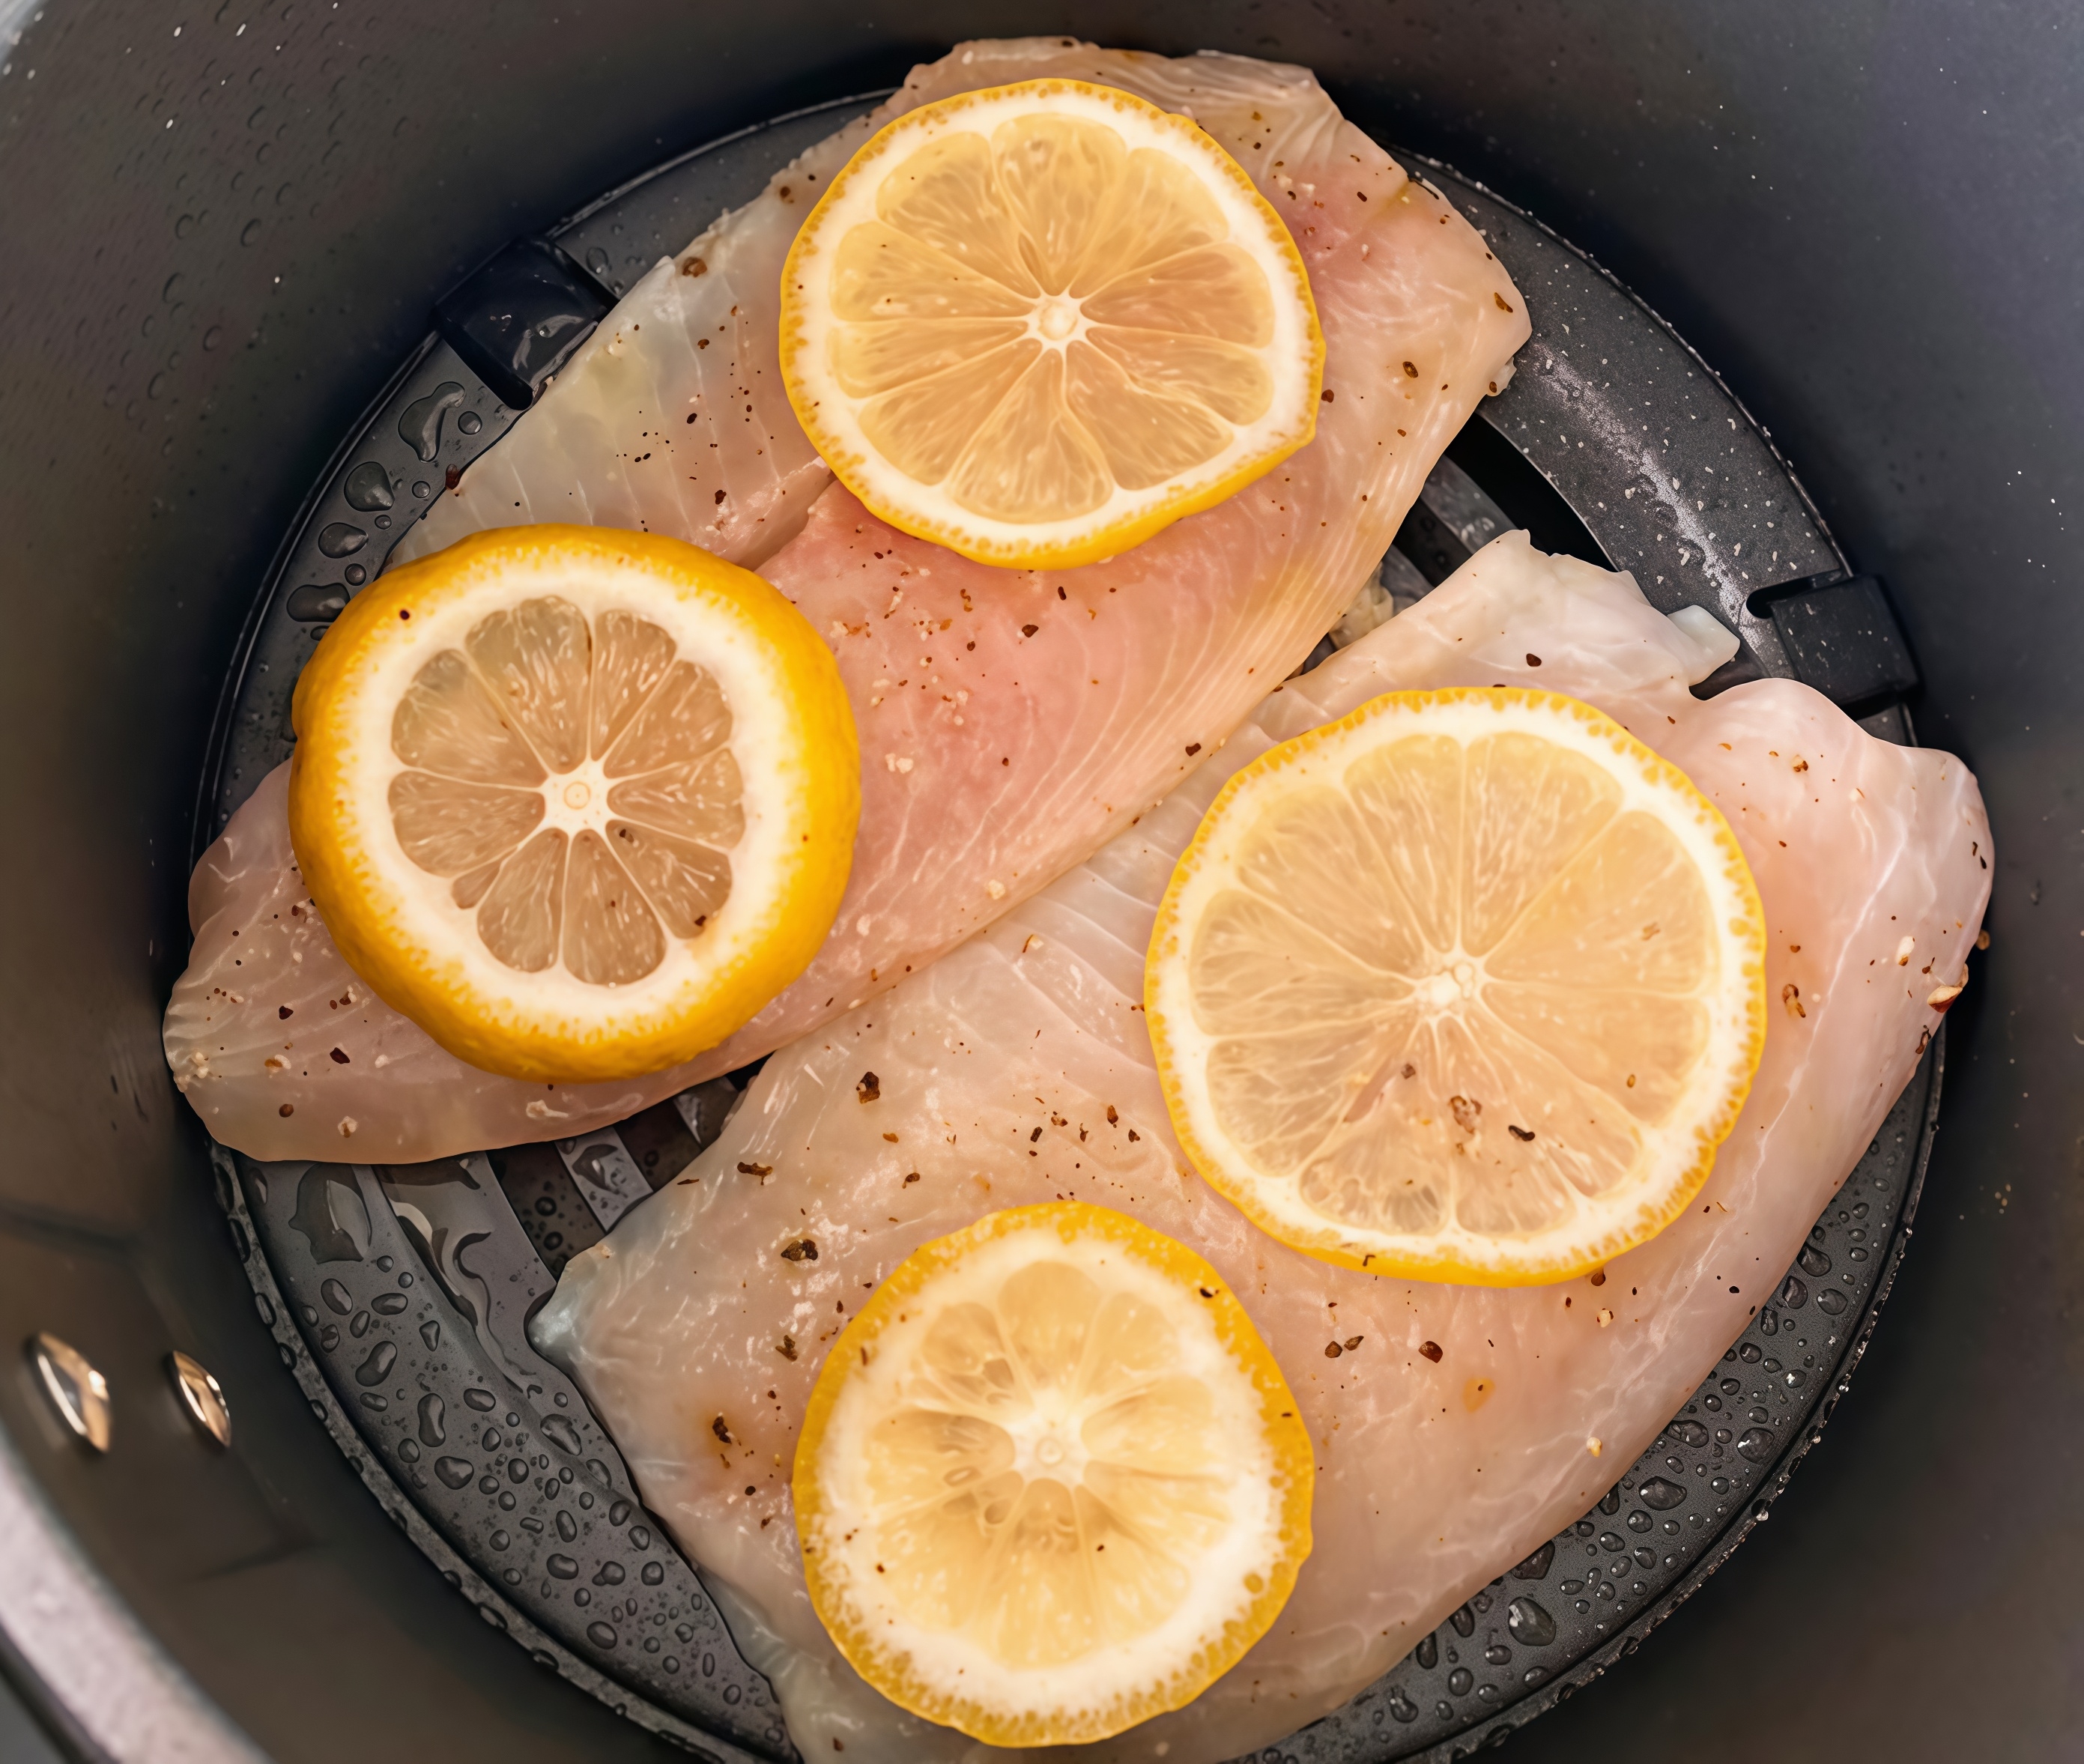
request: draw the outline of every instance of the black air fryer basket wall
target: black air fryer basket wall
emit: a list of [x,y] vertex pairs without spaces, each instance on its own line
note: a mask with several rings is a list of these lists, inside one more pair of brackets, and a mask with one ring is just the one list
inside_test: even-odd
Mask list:
[[[2084,24],[2061,6],[1383,4],[731,8],[659,4],[395,7],[0,0],[0,590],[9,835],[0,845],[0,1758],[81,1755],[637,1760],[668,1751],[493,1631],[383,1515],[277,1357],[214,1190],[205,1140],[164,1072],[158,1017],[187,948],[183,896],[211,719],[248,611],[330,455],[427,332],[434,303],[493,252],[689,147],[802,106],[885,87],[962,36],[1048,31],[1175,53],[1206,46],[1307,63],[1371,133],[1479,180],[1597,257],[1670,320],[1772,432],[1854,567],[1883,580],[1925,683],[1911,706],[1922,739],[1961,753],[1982,779],[1998,848],[1989,950],[1951,1022],[1945,1096],[1913,1244],[1853,1391],[1769,1523],[1637,1654],[1511,1742],[1514,1756],[1590,1759],[2084,1756],[2077,1379],[2084,1217],[2084,631],[2068,525],[2084,472]],[[108,1378],[116,1438],[97,1457],[62,1432],[19,1346],[43,1330],[74,1343]],[[177,1406],[163,1362],[180,1349],[210,1368],[233,1406],[233,1448],[218,1452]]]

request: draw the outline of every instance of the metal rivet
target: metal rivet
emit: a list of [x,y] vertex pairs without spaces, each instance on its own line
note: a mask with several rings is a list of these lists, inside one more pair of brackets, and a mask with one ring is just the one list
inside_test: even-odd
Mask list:
[[72,1432],[98,1452],[107,1453],[111,1442],[112,1415],[107,1381],[74,1347],[53,1335],[41,1332],[28,1343],[28,1353],[51,1403]]
[[168,1373],[189,1415],[199,1428],[219,1446],[228,1448],[232,1433],[228,1401],[217,1380],[202,1364],[185,1353],[176,1350],[167,1356]]

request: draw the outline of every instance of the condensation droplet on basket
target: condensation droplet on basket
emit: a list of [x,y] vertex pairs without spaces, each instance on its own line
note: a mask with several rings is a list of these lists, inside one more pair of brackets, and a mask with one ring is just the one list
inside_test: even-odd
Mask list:
[[392,508],[395,501],[395,489],[386,468],[379,463],[371,460],[356,467],[347,476],[344,488],[345,498],[350,506],[360,511],[374,514]]
[[1736,1449],[1742,1456],[1752,1462],[1766,1462],[1773,1456],[1777,1447],[1777,1440],[1772,1432],[1764,1427],[1753,1427],[1743,1433],[1736,1441]]
[[1530,1597],[1522,1597],[1513,1599],[1507,1608],[1507,1627],[1515,1639],[1529,1647],[1544,1647],[1553,1642],[1557,1631],[1555,1620],[1544,1607]]
[[473,1466],[469,1461],[453,1457],[444,1457],[438,1459],[434,1467],[437,1476],[449,1489],[460,1491],[469,1484],[474,1473]]
[[[1658,1511],[1668,1511],[1683,1504],[1688,1496],[1684,1487],[1662,1477],[1654,1477],[1643,1483],[1636,1492],[1645,1505]],[[1706,1444],[1706,1430],[1702,1428],[1701,1444]]]

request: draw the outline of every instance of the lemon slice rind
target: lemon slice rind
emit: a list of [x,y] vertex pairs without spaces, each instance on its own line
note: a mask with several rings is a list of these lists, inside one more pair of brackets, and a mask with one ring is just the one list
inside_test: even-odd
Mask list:
[[[835,1343],[814,1390],[798,1440],[793,1483],[796,1520],[812,1602],[841,1652],[874,1687],[903,1707],[997,1746],[1068,1744],[1100,1739],[1192,1700],[1272,1626],[1309,1550],[1314,1452],[1281,1371],[1225,1282],[1191,1250],[1122,1214],[1073,1201],[1006,1210],[917,1250],[884,1282]],[[1205,1453],[1181,1481],[1219,1487],[1227,1521],[1211,1546],[1184,1550],[1189,1585],[1159,1622],[1140,1635],[1114,1635],[1042,1664],[1012,1662],[971,1633],[921,1620],[899,1588],[917,1583],[896,1553],[904,1541],[877,1523],[877,1432],[918,1402],[922,1349],[935,1325],[956,1307],[990,1305],[1008,1281],[1042,1263],[1070,1266],[1096,1282],[1110,1301],[1134,1301],[1163,1315],[1173,1330],[1164,1375],[1198,1382],[1211,1396]],[[1163,1508],[1147,1506],[1141,1517],[1142,1542],[1166,1544]],[[917,1506],[883,1511],[916,1527]],[[1135,1540],[1104,1530],[1119,1552]]]
[[[820,199],[792,246],[783,275],[780,353],[786,392],[809,438],[837,476],[879,517],[902,531],[989,565],[1014,568],[1071,568],[1120,554],[1177,520],[1221,502],[1313,438],[1322,383],[1324,347],[1306,268],[1285,223],[1233,158],[1192,121],[1122,91],[1078,81],[1049,78],[961,94],[898,116],[863,146]],[[1191,169],[1230,226],[1228,244],[1248,254],[1264,273],[1271,297],[1272,335],[1256,350],[1273,379],[1273,398],[1260,415],[1235,424],[1222,450],[1154,484],[1132,489],[1116,481],[1102,505],[1063,518],[999,519],[958,501],[944,480],[926,483],[895,464],[863,430],[864,396],[850,396],[833,367],[834,273],[846,235],[876,220],[883,180],[921,148],[957,133],[981,133],[1038,111],[1100,123],[1120,133],[1131,150],[1153,148]],[[1043,335],[1031,314],[1025,321],[1028,337]]]
[[[300,675],[294,698],[290,827],[301,872],[327,928],[354,971],[453,1055],[483,1070],[554,1085],[631,1077],[675,1065],[726,1038],[807,967],[830,926],[849,873],[858,807],[858,759],[851,709],[831,653],[787,600],[758,577],[676,540],[611,529],[546,525],[485,531],[389,573],[350,601]],[[449,878],[430,873],[406,854],[390,802],[391,785],[409,768],[392,741],[395,709],[421,669],[443,651],[456,651],[486,615],[544,595],[576,607],[593,626],[608,611],[639,614],[717,680],[732,718],[727,745],[743,778],[743,831],[729,850],[730,895],[696,937],[667,936],[659,966],[632,983],[604,985],[578,979],[561,959],[544,971],[520,972],[489,950]]]
[[[1766,1022],[1764,912],[1748,865],[1722,816],[1683,773],[1595,708],[1560,695],[1523,690],[1473,688],[1391,693],[1270,751],[1239,771],[1220,791],[1175,872],[1158,914],[1146,961],[1146,1012],[1173,1125],[1191,1159],[1209,1182],[1273,1237],[1324,1260],[1384,1275],[1504,1287],[1565,1280],[1593,1270],[1664,1229],[1698,1193],[1741,1110],[1763,1048]],[[1704,1012],[1703,1047],[1663,1119],[1641,1122],[1643,1150],[1620,1181],[1595,1195],[1573,1190],[1564,1216],[1541,1229],[1473,1231],[1458,1219],[1421,1231],[1391,1231],[1335,1216],[1311,1203],[1293,1170],[1271,1169],[1226,1129],[1212,1092],[1209,1056],[1218,1039],[1198,1021],[1187,951],[1212,901],[1235,886],[1239,851],[1263,811],[1341,780],[1355,763],[1408,735],[1443,736],[1466,745],[1501,733],[1531,734],[1589,760],[1620,790],[1615,818],[1641,812],[1668,832],[1697,874],[1717,952],[1714,975],[1688,998]],[[1291,1055],[1280,1022],[1265,1023],[1262,1057],[1273,1068]],[[1375,1021],[1362,1011],[1328,1034],[1361,1044]],[[1371,983],[1400,1006],[1409,978],[1383,976]],[[1527,1132],[1494,1109],[1482,1127],[1493,1136]],[[1386,1091],[1402,1072],[1386,1060],[1373,1082]],[[1354,1109],[1373,1106],[1364,1088]],[[1445,986],[1438,974],[1418,984]]]

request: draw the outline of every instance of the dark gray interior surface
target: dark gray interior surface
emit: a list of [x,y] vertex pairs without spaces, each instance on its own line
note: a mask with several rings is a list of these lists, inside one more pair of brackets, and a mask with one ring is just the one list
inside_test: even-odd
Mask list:
[[[382,1517],[280,1368],[224,1233],[200,1133],[163,1074],[157,1015],[186,948],[180,900],[197,779],[222,676],[253,590],[330,449],[422,335],[434,299],[488,253],[682,148],[801,104],[887,83],[960,36],[1041,28],[1164,49],[1216,46],[1309,62],[1372,131],[1476,175],[1603,259],[1675,323],[1773,431],[1856,566],[1886,579],[1926,683],[1919,729],[1977,768],[1997,832],[1993,948],[1952,1020],[1946,1100],[1913,1250],[1860,1379],[1771,1524],[1627,1665],[1513,1743],[1541,1758],[2084,1755],[2078,1472],[2078,1244],[2084,1225],[2084,759],[2068,504],[2084,478],[2084,349],[2076,334],[2084,26],[2056,5],[1706,8],[1557,4],[693,8],[659,4],[392,10],[49,1],[0,74],[0,526],[11,540],[0,705],[17,825],[0,850],[0,1084],[10,1149],[0,1182],[0,1422],[90,1558],[211,1697],[277,1758],[634,1758],[663,1751],[489,1631]],[[64,1335],[101,1365],[114,1388],[117,1449],[89,1462],[51,1428],[15,1347],[37,1329]],[[224,1381],[239,1432],[217,1455],[176,1409],[159,1361],[180,1347]]]

